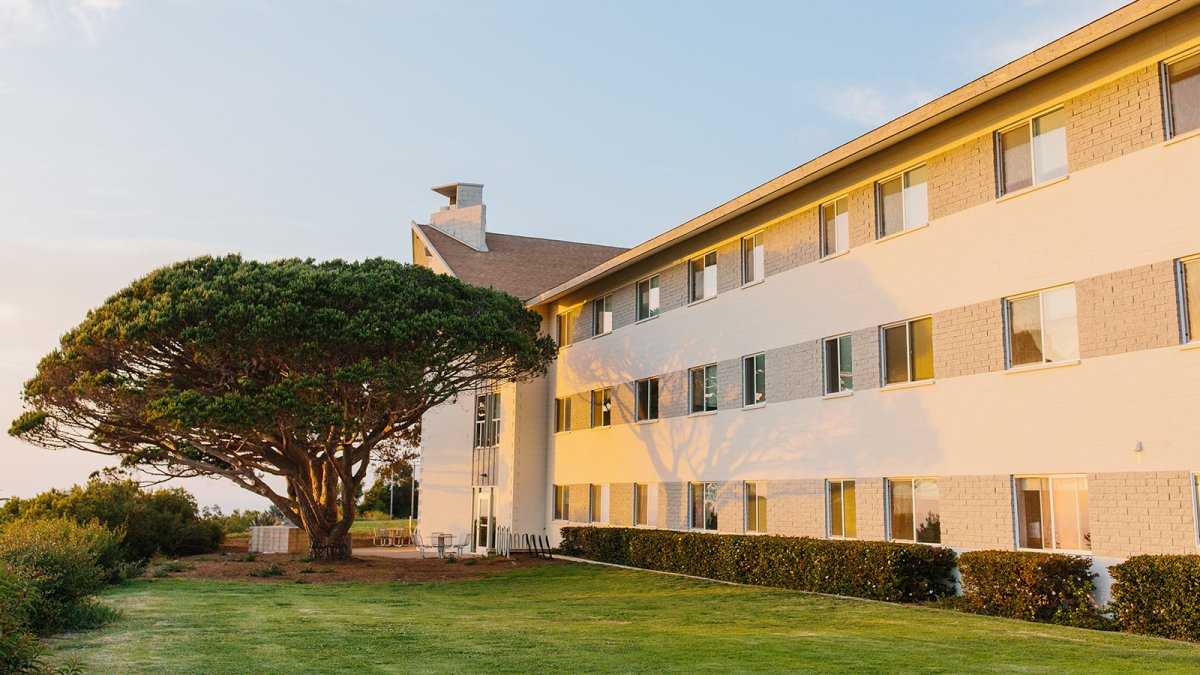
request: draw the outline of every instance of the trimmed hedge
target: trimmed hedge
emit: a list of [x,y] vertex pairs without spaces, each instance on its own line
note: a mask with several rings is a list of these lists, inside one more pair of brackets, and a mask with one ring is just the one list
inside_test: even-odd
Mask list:
[[1114,581],[1111,590],[1111,601],[1108,607],[1122,630],[1175,639],[1200,641],[1200,555],[1138,555],[1109,568]]
[[956,555],[951,549],[932,546],[869,541],[827,540],[773,536],[724,535],[629,528],[587,527],[563,527],[561,550],[564,554],[598,561],[740,583],[898,602],[916,602],[933,600],[955,593],[952,576]]
[[1097,628],[1106,627],[1092,596],[1096,574],[1091,572],[1092,559],[1088,557],[1048,553],[984,550],[962,553],[958,559],[963,595],[955,601],[955,606],[967,612],[1026,620]]

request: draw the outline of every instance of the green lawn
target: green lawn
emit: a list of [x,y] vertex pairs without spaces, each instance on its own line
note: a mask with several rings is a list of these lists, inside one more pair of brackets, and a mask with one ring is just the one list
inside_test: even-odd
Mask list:
[[411,523],[417,522],[406,519],[396,519],[394,520],[356,520],[351,526],[351,533],[354,534],[364,535],[371,534],[372,528],[394,528],[409,527]]
[[901,671],[1114,672],[1194,671],[1200,667],[1200,646],[925,609],[740,587],[585,565],[563,565],[517,571],[479,581],[426,585],[381,584],[319,585],[232,583],[176,579],[140,581],[107,593],[106,600],[124,609],[124,619],[104,629],[54,641],[52,659],[61,662],[77,658],[89,672],[274,673],[458,671],[821,671],[894,672]]

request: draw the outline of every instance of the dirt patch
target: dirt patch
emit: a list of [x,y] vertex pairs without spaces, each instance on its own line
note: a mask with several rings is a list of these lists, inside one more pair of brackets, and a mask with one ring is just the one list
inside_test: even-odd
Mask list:
[[[147,568],[147,576],[230,581],[288,583],[398,582],[417,583],[432,583],[479,579],[519,569],[557,564],[561,561],[517,555],[510,559],[501,557],[487,558],[464,557],[452,563],[448,559],[392,558],[357,558],[343,562],[326,562],[306,561],[306,556],[286,554],[247,554],[247,541],[230,540],[216,553],[181,558],[177,562],[153,563]],[[356,543],[356,553],[366,553],[369,547]]]

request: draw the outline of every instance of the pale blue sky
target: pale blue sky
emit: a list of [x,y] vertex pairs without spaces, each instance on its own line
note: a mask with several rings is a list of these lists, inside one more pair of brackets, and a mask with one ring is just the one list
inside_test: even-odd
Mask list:
[[[210,0],[0,0],[0,302],[0,413],[5,425],[19,412],[19,386],[63,331],[131,279],[159,265],[201,253],[239,252],[262,260],[288,256],[409,259],[407,224],[424,220],[444,201],[428,187],[455,180],[483,182],[492,231],[633,246],[1124,4],[1113,0],[869,2],[573,2]],[[0,497],[82,482],[105,459],[39,450],[0,437]],[[262,499],[212,481],[186,482],[203,503],[261,507]]]

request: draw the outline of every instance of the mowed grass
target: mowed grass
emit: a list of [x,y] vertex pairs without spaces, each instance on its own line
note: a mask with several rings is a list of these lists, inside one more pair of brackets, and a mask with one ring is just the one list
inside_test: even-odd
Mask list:
[[1183,672],[1200,670],[1200,646],[1126,635],[1027,623],[942,611],[733,586],[595,566],[568,564],[505,573],[479,581],[424,585],[228,583],[178,579],[139,581],[107,593],[105,600],[123,609],[125,618],[103,629],[53,641],[52,658],[57,662],[78,659],[88,672],[173,673],[484,672],[680,671],[1029,672]]
[[393,520],[356,520],[351,526],[351,533],[361,535],[370,535],[373,528],[397,528],[410,527],[410,523],[417,522],[407,519],[397,519]]

